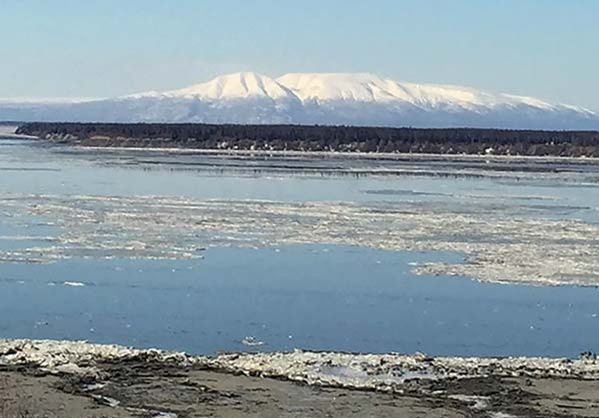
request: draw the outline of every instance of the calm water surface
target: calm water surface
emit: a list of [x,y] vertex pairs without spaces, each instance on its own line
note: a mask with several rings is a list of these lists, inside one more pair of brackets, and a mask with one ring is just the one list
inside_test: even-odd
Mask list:
[[[372,352],[425,352],[436,355],[523,355],[576,356],[579,352],[599,348],[599,289],[570,287],[550,288],[481,284],[467,278],[415,277],[409,271],[414,263],[461,260],[460,253],[401,253],[354,247],[309,245],[275,248],[209,248],[202,260],[176,261],[71,259],[47,265],[0,263],[0,337],[75,339],[211,353],[221,350],[290,350],[294,348]],[[321,161],[279,161],[251,160],[252,169],[238,170],[234,165],[248,166],[234,158],[166,155],[145,152],[73,150],[26,141],[0,140],[0,198],[21,194],[179,196],[203,199],[263,199],[285,201],[405,202],[446,205],[501,205],[520,216],[582,219],[588,222],[598,222],[599,196],[594,169],[586,169],[576,178],[556,178],[554,174],[531,176],[480,177],[460,175],[464,168],[454,168],[454,176],[406,175],[347,175],[368,167],[388,169],[390,163]],[[31,223],[17,222],[11,213],[0,213],[0,250],[32,245],[25,237],[56,234],[51,226],[30,227]],[[240,342],[251,335],[265,345],[251,349]],[[423,168],[411,165],[410,172]],[[346,175],[335,175],[336,168]]]

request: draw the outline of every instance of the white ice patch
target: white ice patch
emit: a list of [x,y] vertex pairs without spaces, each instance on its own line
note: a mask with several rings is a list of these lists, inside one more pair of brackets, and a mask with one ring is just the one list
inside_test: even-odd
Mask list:
[[458,400],[465,403],[469,404],[471,409],[476,410],[483,410],[489,408],[489,398],[487,397],[470,395],[455,394],[447,396],[448,398]]
[[177,418],[178,416],[177,414],[171,413],[161,412],[156,415],[155,415],[150,418]]
[[98,401],[103,404],[112,408],[114,408],[118,407],[121,403],[121,402],[115,399],[109,397],[98,395],[94,395],[92,394],[91,396]]
[[465,255],[465,262],[412,264],[415,274],[468,277],[487,282],[595,286],[599,285],[599,225],[581,221],[524,216],[527,206],[489,204],[472,205],[467,202],[447,204],[437,202],[368,204],[324,202],[308,202],[302,203],[252,200],[205,200],[156,196],[150,197],[30,195],[0,195],[0,210],[12,213],[28,213],[54,223],[61,232],[53,240],[52,245],[0,251],[0,261],[46,263],[73,257],[111,259],[119,258],[140,259],[202,259],[202,249],[212,246],[256,248],[309,244],[361,246],[387,250],[429,252],[457,252]]
[[[421,354],[411,356],[396,354],[352,354],[327,352],[253,353],[223,354],[216,357],[192,357],[183,353],[173,353],[156,350],[140,350],[112,345],[101,345],[84,342],[15,340],[0,340],[0,365],[36,365],[51,372],[81,375],[98,376],[100,371],[95,368],[96,363],[135,360],[165,362],[184,366],[195,365],[237,373],[283,378],[309,384],[393,391],[402,383],[411,379],[431,379],[462,378],[491,375],[502,377],[523,376],[541,378],[552,377],[586,379],[599,379],[599,361],[584,359],[575,360],[540,358],[469,358],[449,357],[429,358]],[[484,398],[460,398],[482,409]]]
[[507,413],[501,412],[492,412],[489,414],[489,418],[516,418],[516,416]]
[[63,284],[63,286],[72,287],[84,287],[87,285],[81,282],[65,281]]
[[315,376],[319,376],[324,381],[335,382],[340,385],[351,387],[388,387],[403,383],[409,380],[434,380],[438,377],[426,371],[419,372],[407,371],[396,369],[383,372],[369,371],[367,369],[357,368],[353,366],[336,366],[334,367],[326,366],[316,371]]
[[266,343],[257,339],[258,338],[251,336],[249,336],[244,338],[241,342],[244,345],[250,347],[260,347],[265,345]]

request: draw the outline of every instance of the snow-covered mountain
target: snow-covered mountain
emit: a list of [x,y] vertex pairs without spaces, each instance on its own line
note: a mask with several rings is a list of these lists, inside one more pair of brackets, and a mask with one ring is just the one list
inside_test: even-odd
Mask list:
[[66,103],[36,103],[0,102],[0,120],[41,121],[124,122],[191,122],[224,123],[277,124],[282,123],[344,125],[434,127],[475,127],[533,129],[599,129],[599,115],[584,108],[560,104],[551,104],[534,98],[486,92],[465,87],[397,82],[370,74],[288,74],[276,79],[254,73],[238,73],[219,77],[208,82],[173,91],[141,93],[117,98]]

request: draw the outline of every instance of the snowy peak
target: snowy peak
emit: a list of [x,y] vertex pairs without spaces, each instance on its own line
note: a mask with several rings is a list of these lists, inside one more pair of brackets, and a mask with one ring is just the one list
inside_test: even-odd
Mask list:
[[466,111],[482,113],[499,109],[515,109],[524,107],[541,111],[553,112],[560,110],[576,112],[594,117],[595,113],[579,107],[551,104],[535,98],[487,92],[466,87],[445,85],[405,83],[384,78],[368,73],[293,73],[282,76],[276,79],[252,72],[242,72],[218,77],[210,81],[185,88],[166,92],[151,92],[128,96],[124,99],[139,99],[143,98],[197,100],[213,103],[247,99],[265,99],[278,102],[287,101],[325,105],[335,103],[347,103],[379,104],[398,108],[408,106],[426,111],[442,109],[448,111]]
[[333,101],[338,100],[343,101],[376,102],[405,98],[402,91],[397,91],[391,80],[384,80],[374,74],[364,73],[355,74],[339,73],[318,74],[313,72],[312,74],[288,74],[276,79],[279,83],[290,89],[303,101]]
[[165,97],[194,98],[213,101],[220,100],[236,99],[259,98],[269,98],[273,100],[278,100],[293,97],[293,93],[272,78],[251,72],[243,72],[218,77],[206,83],[199,84],[186,88],[165,93]]

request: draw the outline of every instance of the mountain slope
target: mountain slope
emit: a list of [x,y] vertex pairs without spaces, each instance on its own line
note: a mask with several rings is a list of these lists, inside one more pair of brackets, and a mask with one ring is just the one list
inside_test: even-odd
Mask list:
[[208,82],[194,85],[186,88],[164,92],[153,92],[136,94],[125,97],[135,99],[150,97],[155,98],[186,99],[192,99],[210,101],[244,99],[254,99],[258,98],[275,100],[296,99],[295,94],[272,78],[253,73],[247,72],[220,76]]
[[[524,104],[544,110],[558,109],[559,107],[533,98],[502,94],[495,94],[466,87],[428,84],[401,83],[388,79],[384,79],[372,74],[287,74],[277,79],[278,82],[292,90],[304,101],[317,101],[321,102],[334,101],[352,101],[386,103],[393,102],[408,103],[426,109],[430,109],[446,107],[454,107],[466,110],[476,110],[480,108],[495,108],[501,106],[516,106]],[[572,107],[574,111],[589,112],[584,109]]]
[[534,98],[486,92],[465,87],[407,83],[382,78],[372,74],[288,74],[276,79],[254,73],[238,73],[219,77],[211,81],[182,89],[164,92],[149,92],[110,99],[72,103],[0,103],[0,120],[110,122],[186,122],[272,124],[284,123],[305,124],[380,126],[512,128],[517,129],[573,129],[582,130],[599,129],[599,115],[584,108],[558,104],[551,104]]

